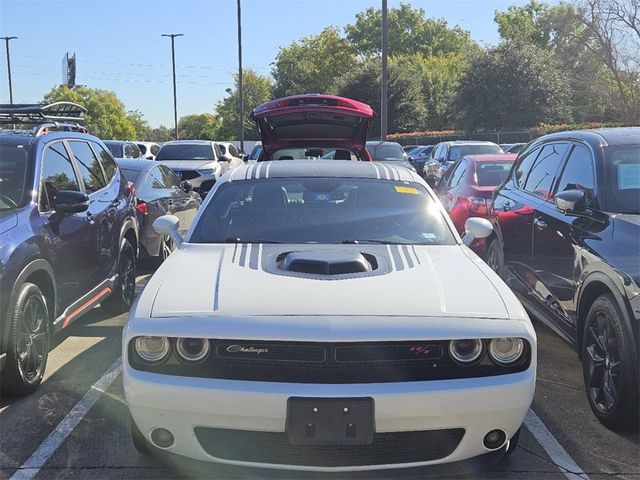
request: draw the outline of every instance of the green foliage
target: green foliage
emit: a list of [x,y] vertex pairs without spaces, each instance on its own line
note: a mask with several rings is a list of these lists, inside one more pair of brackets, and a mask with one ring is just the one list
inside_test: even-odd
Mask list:
[[324,93],[331,94],[335,93],[335,79],[349,71],[356,60],[353,50],[349,42],[340,36],[339,30],[334,27],[327,27],[319,35],[305,37],[300,40],[280,49],[272,68],[272,75],[276,83],[274,93],[275,97],[306,93]]
[[[470,49],[474,45],[468,32],[457,27],[450,28],[444,19],[427,18],[424,9],[414,9],[408,4],[401,3],[399,8],[389,8],[387,17],[388,27],[388,52],[389,56],[422,54],[428,56],[434,55],[438,56],[461,52]],[[367,57],[381,55],[381,9],[371,8],[357,14],[355,24],[349,24],[344,28],[348,38],[358,54]]]
[[220,120],[210,113],[203,113],[201,114],[194,114],[181,117],[178,123],[178,129],[179,139],[186,139],[215,140],[217,139],[220,127]]
[[551,26],[549,20],[549,8],[545,3],[534,0],[530,0],[528,4],[521,6],[511,5],[506,12],[495,11],[494,21],[498,24],[498,30],[502,39],[515,42],[521,42],[530,43],[542,48],[548,48],[551,37]]
[[[259,140],[259,136],[254,124],[249,117],[251,111],[259,105],[272,99],[273,97],[273,85],[270,79],[266,76],[262,76],[251,70],[247,69],[243,71],[243,92],[244,108],[242,117],[244,124],[245,136],[245,140]],[[239,96],[239,80],[236,74],[235,79],[235,88],[227,90],[228,96],[218,103],[215,108],[217,117],[220,121],[220,125],[217,132],[218,140],[230,140],[239,139],[240,133],[240,121],[238,115],[240,99]]]
[[530,44],[507,42],[483,52],[470,62],[469,68],[461,78],[457,101],[460,109],[463,114],[462,121],[464,127],[471,130],[480,128],[489,129],[530,127],[543,123],[556,123],[571,120],[568,94],[569,90],[569,81],[563,74],[563,70],[550,53]]
[[127,115],[124,104],[118,98],[114,92],[86,87],[76,87],[71,89],[63,85],[54,88],[46,94],[43,101],[47,103],[58,101],[69,101],[79,104],[87,109],[84,123],[91,134],[103,139],[138,140],[140,136],[136,130],[136,126],[141,127],[141,114],[137,119]]
[[167,127],[163,125],[158,126],[160,127],[150,129],[146,140],[156,142],[164,142],[169,141],[175,139],[174,130]]
[[[425,116],[425,107],[422,99],[421,82],[419,77],[415,75],[399,61],[391,60],[388,66],[388,132],[404,132],[414,130],[422,124]],[[346,97],[353,98],[368,104],[379,114],[380,111],[381,67],[381,59],[369,59],[355,66],[336,82],[338,94]],[[380,124],[377,120],[372,126],[371,137],[380,136]]]
[[150,130],[151,130],[148,122],[143,118],[143,114],[138,110],[127,112],[126,118],[132,123],[136,134],[135,140],[139,140],[146,141],[149,136]]

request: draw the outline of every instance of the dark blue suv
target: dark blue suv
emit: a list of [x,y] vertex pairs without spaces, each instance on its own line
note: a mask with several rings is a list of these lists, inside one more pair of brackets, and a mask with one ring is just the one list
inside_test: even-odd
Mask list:
[[55,119],[56,123],[42,124],[30,131],[0,130],[0,353],[1,385],[3,392],[18,395],[32,392],[41,382],[46,365],[51,337],[97,304],[113,313],[127,311],[134,297],[138,234],[134,193],[101,140],[85,133],[80,125],[60,124],[59,119],[76,118],[83,108],[60,103],[52,106],[0,107],[0,124],[31,122]]

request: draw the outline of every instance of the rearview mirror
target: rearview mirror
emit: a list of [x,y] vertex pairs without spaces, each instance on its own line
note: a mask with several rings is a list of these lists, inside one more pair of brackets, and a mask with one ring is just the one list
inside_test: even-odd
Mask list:
[[563,212],[584,212],[586,208],[586,199],[584,191],[576,189],[568,190],[556,194],[555,199],[556,208]]
[[153,223],[153,227],[156,232],[157,233],[162,236],[170,236],[176,246],[180,245],[183,241],[183,239],[179,232],[179,221],[178,217],[171,215],[164,215],[157,218]]
[[476,239],[481,239],[489,237],[493,231],[493,225],[486,219],[478,217],[471,217],[466,220],[465,225],[465,234],[462,239],[464,244],[468,246]]
[[72,213],[78,213],[86,211],[89,206],[89,196],[85,193],[77,191],[61,190],[54,195],[54,212],[63,214]]

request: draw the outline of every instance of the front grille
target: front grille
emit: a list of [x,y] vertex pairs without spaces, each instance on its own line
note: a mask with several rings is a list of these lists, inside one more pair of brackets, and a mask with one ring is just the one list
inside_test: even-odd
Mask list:
[[193,170],[178,170],[174,169],[174,171],[181,179],[182,180],[190,180],[198,177],[201,176],[197,171]]
[[447,341],[351,343],[273,342],[230,340],[212,340],[211,355],[199,364],[185,364],[179,361],[173,353],[166,362],[158,365],[149,365],[140,361],[130,344],[130,362],[133,367],[140,370],[171,375],[236,380],[297,383],[333,384],[382,383],[471,378],[509,374],[526,370],[530,362],[530,351],[525,352],[523,361],[516,365],[507,367],[496,365],[486,355],[480,363],[472,366],[460,366],[448,356]]
[[461,428],[457,429],[379,433],[375,434],[373,443],[368,445],[294,445],[289,442],[287,434],[283,432],[265,432],[195,427],[195,432],[197,439],[207,453],[221,459],[259,463],[265,463],[302,466],[336,467],[398,464],[438,460],[448,456],[455,450],[464,435],[465,430]]

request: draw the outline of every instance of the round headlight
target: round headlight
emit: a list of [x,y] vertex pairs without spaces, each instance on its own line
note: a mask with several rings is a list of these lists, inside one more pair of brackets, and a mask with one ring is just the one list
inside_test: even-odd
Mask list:
[[143,336],[145,337],[137,337],[134,344],[135,351],[142,360],[148,363],[157,363],[163,361],[170,354],[170,341],[165,337]]
[[180,360],[192,363],[203,360],[208,354],[210,349],[210,345],[208,339],[196,338],[179,338],[176,343],[176,351]]
[[463,339],[461,340],[452,340],[449,344],[449,354],[458,363],[466,365],[472,364],[481,359],[483,352],[483,342],[479,339]]
[[501,365],[508,365],[517,362],[522,356],[524,352],[524,343],[522,339],[518,338],[496,338],[491,340],[489,347],[489,354],[493,361]]

